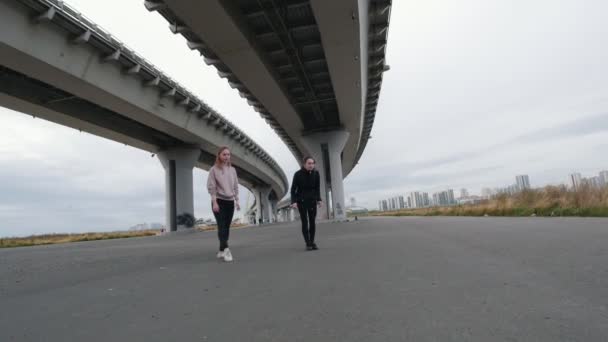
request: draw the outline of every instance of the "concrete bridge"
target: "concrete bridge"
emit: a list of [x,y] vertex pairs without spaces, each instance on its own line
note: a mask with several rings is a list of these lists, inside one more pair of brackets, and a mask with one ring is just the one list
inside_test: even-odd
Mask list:
[[354,0],[338,1],[316,0],[239,0],[231,1],[147,0],[144,4],[149,11],[157,11],[169,22],[172,32],[183,35],[191,49],[198,50],[204,58],[204,62],[217,68],[219,76],[226,79],[272,127],[288,146],[298,161],[305,155],[315,156],[322,178],[322,197],[327,205],[319,213],[320,218],[345,219],[343,180],[357,164],[368,142],[373,124],[384,72],[389,69],[385,57],[391,4],[391,0]]
[[5,0],[0,2],[0,105],[24,113],[142,149],[158,156],[166,172],[166,221],[171,230],[176,230],[187,214],[193,215],[193,196],[192,171],[194,167],[209,169],[213,164],[218,146],[227,145],[232,149],[233,161],[243,185],[253,191],[256,197],[257,217],[270,222],[277,201],[287,193],[289,184],[284,172],[270,155],[235,125],[163,72],[130,49],[109,33],[61,1],[43,0]]

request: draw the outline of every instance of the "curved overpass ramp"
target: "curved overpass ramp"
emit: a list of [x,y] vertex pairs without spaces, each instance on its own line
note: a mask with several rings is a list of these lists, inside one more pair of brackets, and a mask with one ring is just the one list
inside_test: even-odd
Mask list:
[[218,146],[228,145],[232,150],[233,161],[243,185],[260,197],[262,207],[269,208],[289,191],[286,175],[272,157],[236,126],[164,73],[76,11],[59,1],[41,0],[8,0],[0,2],[0,57],[0,105],[5,107],[139,148],[157,155],[166,171],[167,226],[174,230],[178,228],[180,215],[193,214],[192,170],[194,166],[208,170],[213,164]]

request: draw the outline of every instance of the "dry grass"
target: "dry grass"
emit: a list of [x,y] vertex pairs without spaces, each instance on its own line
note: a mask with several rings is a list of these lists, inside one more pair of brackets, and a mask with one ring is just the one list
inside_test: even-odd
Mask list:
[[[63,234],[55,234],[39,235],[15,238],[0,238],[0,248],[22,247],[75,242],[102,240],[128,238],[150,236],[158,235],[161,231],[157,230],[142,230],[140,231],[126,231],[102,233]],[[195,228],[199,231],[208,231],[217,230],[217,225],[198,228]],[[237,229],[247,227],[247,224],[232,224],[231,228]]]
[[[217,230],[217,225],[208,225],[210,226],[199,227],[195,228],[199,231],[212,231]],[[229,227],[232,229],[237,229],[244,228],[250,225],[247,224],[239,223],[238,223],[234,223]]]
[[149,236],[158,235],[158,230],[143,230],[141,231],[129,231],[119,232],[97,233],[67,234],[54,234],[40,235],[17,238],[0,238],[0,248],[20,247],[42,245],[65,243],[100,240],[127,238]]
[[476,205],[463,205],[448,207],[440,207],[402,210],[391,212],[371,212],[371,216],[499,216],[570,216],[593,217],[608,217],[608,186],[601,189],[585,187],[577,191],[571,191],[563,186],[548,186],[541,189],[529,190],[513,195],[500,195]]

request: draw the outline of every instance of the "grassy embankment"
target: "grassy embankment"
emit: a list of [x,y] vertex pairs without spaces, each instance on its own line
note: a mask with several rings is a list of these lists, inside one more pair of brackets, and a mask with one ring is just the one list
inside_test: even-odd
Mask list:
[[[125,231],[101,233],[62,234],[57,234],[35,235],[26,237],[0,238],[0,248],[21,247],[65,243],[76,242],[102,240],[117,239],[139,237],[159,235],[159,230],[142,230],[140,231]],[[217,226],[207,226],[196,229],[200,231],[205,231],[216,230]],[[242,224],[234,224],[230,227],[236,229],[245,227],[248,225]]]
[[0,248],[19,247],[54,244],[62,243],[103,240],[127,238],[149,236],[156,235],[159,230],[143,230],[141,231],[126,231],[118,232],[96,233],[66,234],[55,234],[37,235],[25,237],[7,238],[0,238]]
[[[217,225],[209,225],[207,226],[199,227],[195,228],[200,231],[210,231],[217,230]],[[229,227],[232,229],[237,229],[244,228],[250,226],[249,224],[238,223],[234,223]]]
[[447,207],[441,207],[410,209],[388,212],[371,211],[369,215],[374,216],[503,216],[563,216],[586,217],[608,217],[608,187],[599,189],[584,187],[578,191],[572,191],[562,186],[548,186],[541,189],[528,190],[514,195],[500,195],[476,205],[462,205]]

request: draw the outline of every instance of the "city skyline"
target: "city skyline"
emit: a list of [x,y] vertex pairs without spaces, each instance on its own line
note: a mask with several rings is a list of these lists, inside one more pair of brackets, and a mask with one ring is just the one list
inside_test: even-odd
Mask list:
[[[579,188],[583,183],[593,187],[599,187],[608,186],[608,169],[601,169],[600,171],[596,171],[596,175],[589,177],[585,177],[579,172],[573,172],[568,175],[567,180],[560,183],[544,184],[535,187],[531,186],[530,177],[526,174],[515,175],[515,183],[507,186],[489,187],[481,187],[479,193],[475,194],[466,188],[460,188],[460,196],[456,199],[469,198],[488,198],[497,194],[503,193],[512,194],[523,190],[540,188],[551,185],[564,186],[575,190]],[[407,208],[418,208],[417,204],[419,196],[431,193],[426,191],[415,191],[411,192],[406,192],[406,196],[398,195],[389,196],[387,202],[394,198],[404,198],[405,206],[391,210]],[[443,192],[452,192],[453,197],[453,188],[448,188],[447,190],[433,193],[434,197],[430,205],[426,204],[421,207],[431,206],[435,203],[445,203],[439,205],[451,205],[456,202],[444,199],[439,201],[439,194]],[[383,211],[383,199],[378,201],[378,209]],[[416,198],[411,202],[406,201],[410,198]],[[386,206],[390,210],[391,206]]]

